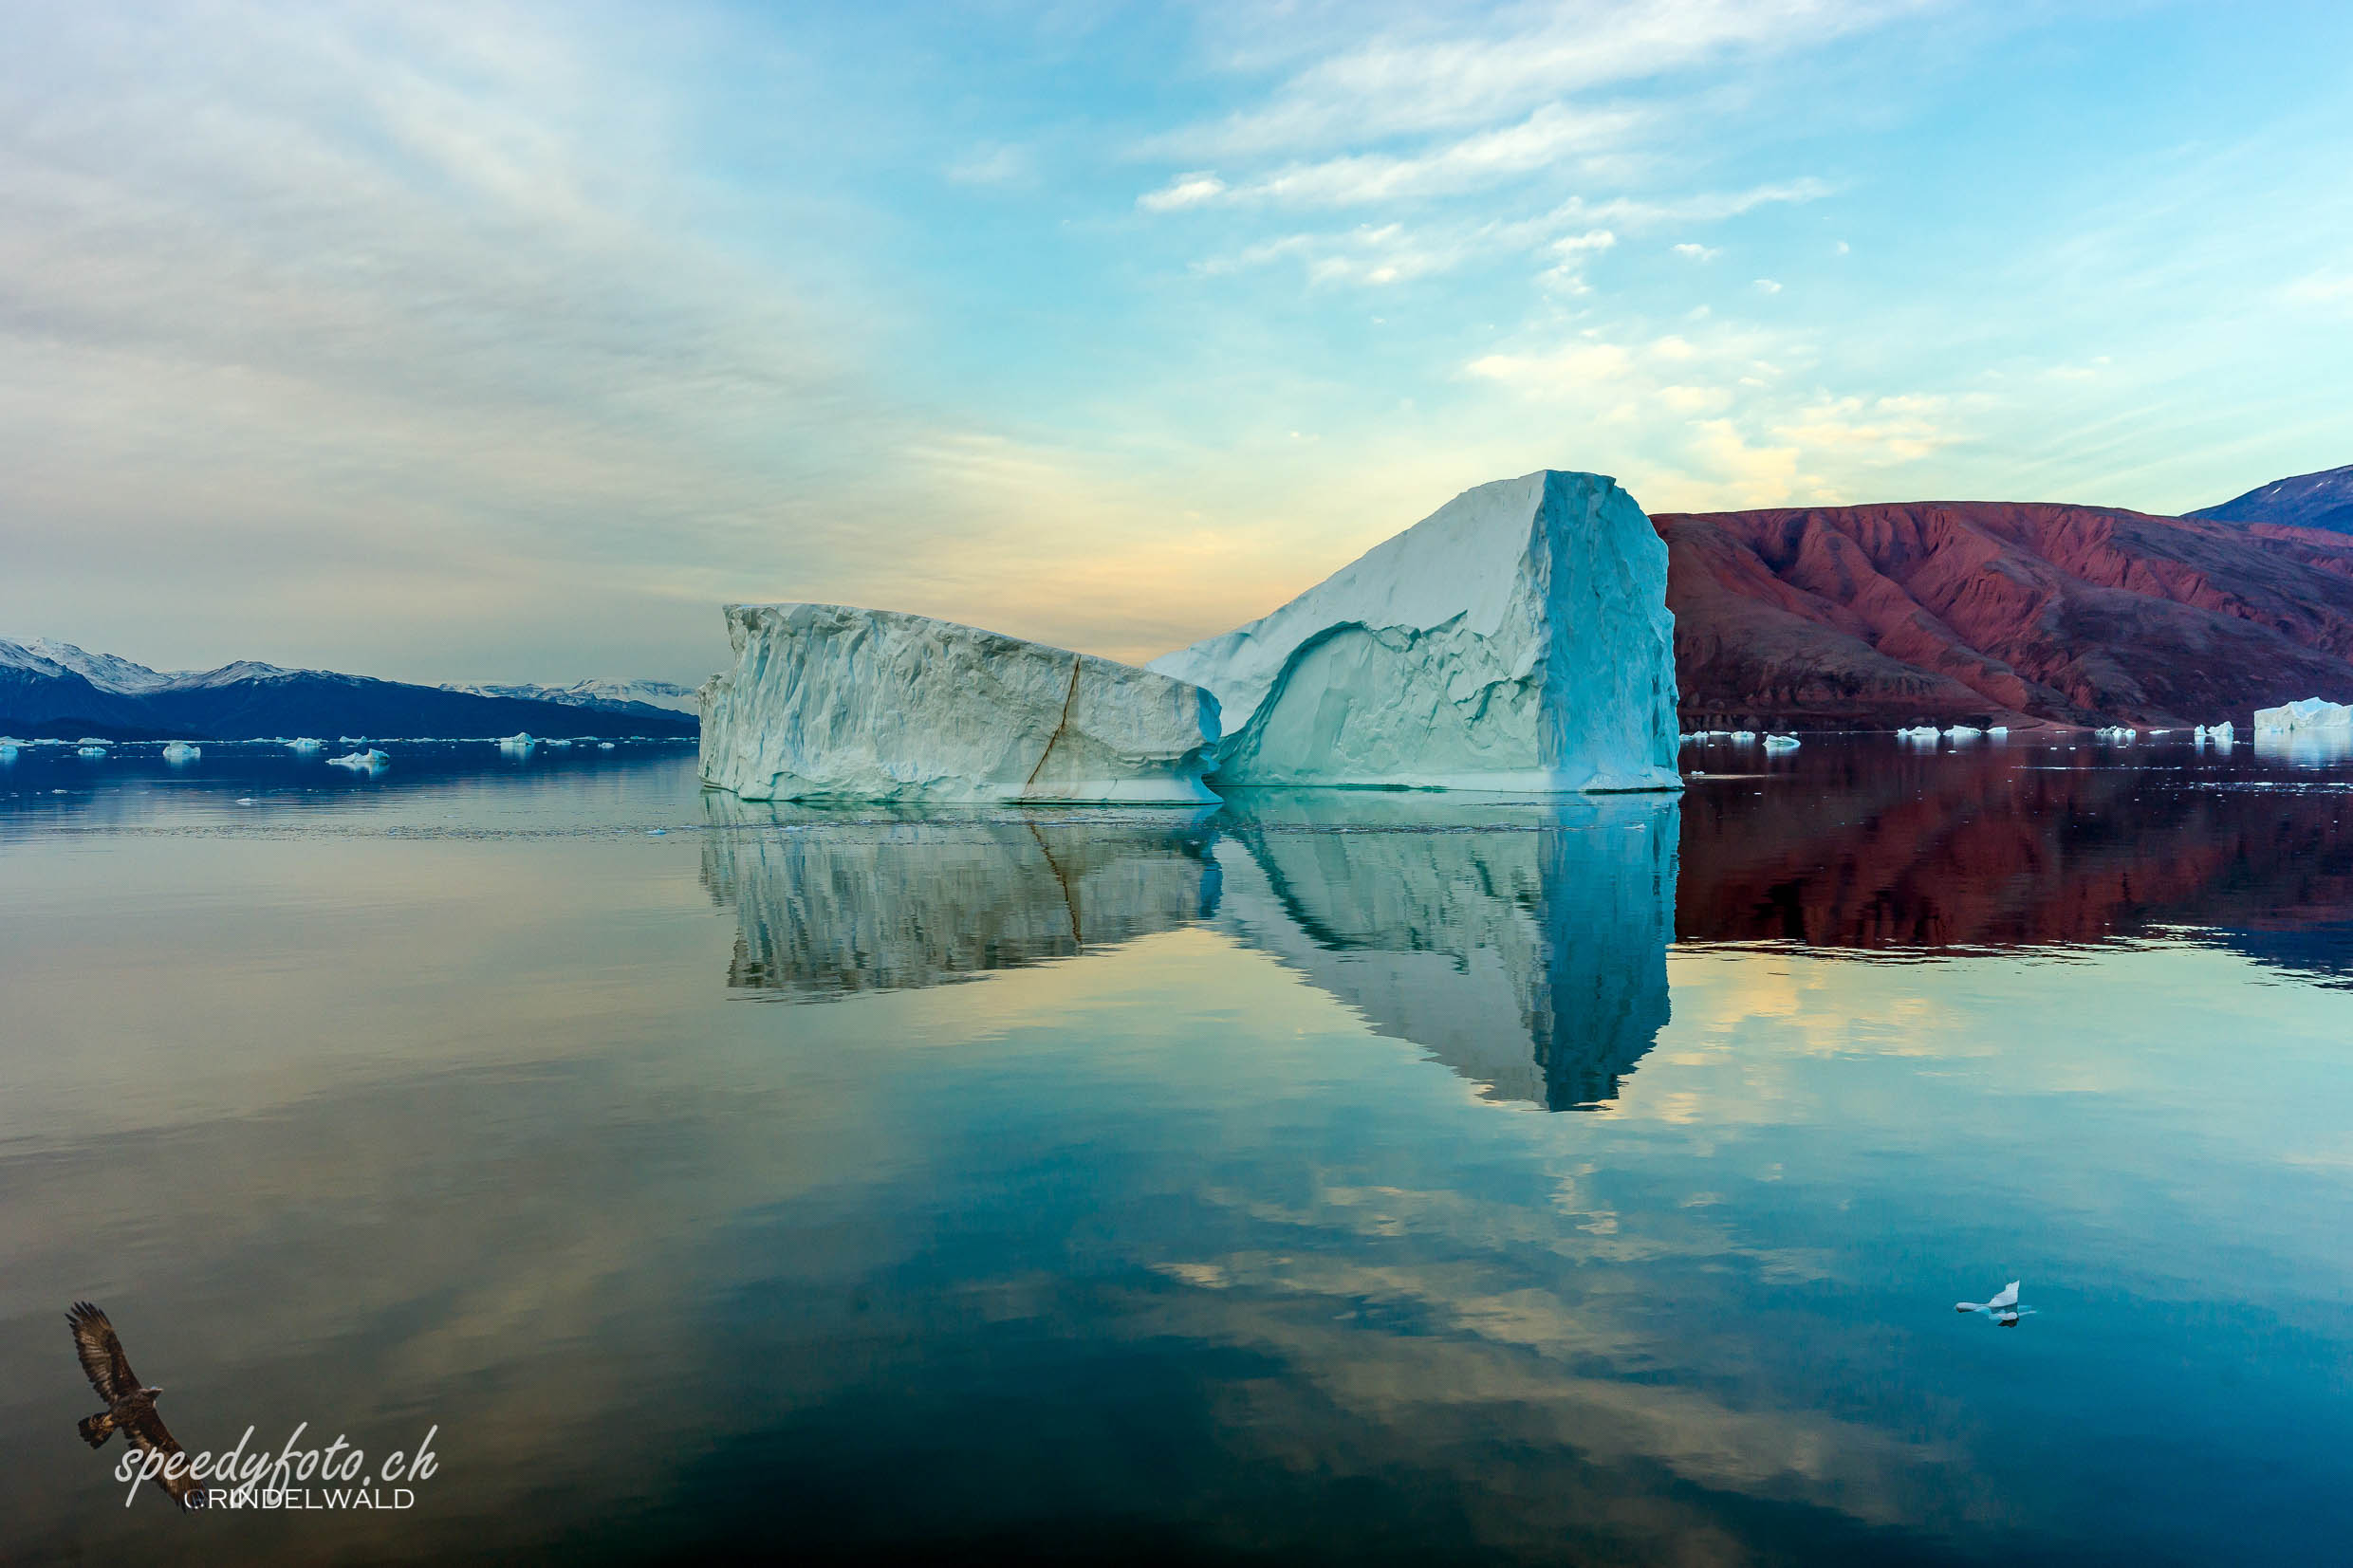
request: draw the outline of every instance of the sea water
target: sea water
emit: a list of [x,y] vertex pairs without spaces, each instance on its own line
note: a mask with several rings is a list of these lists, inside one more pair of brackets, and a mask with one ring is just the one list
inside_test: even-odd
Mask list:
[[[679,747],[562,752],[397,747],[377,774],[266,748],[206,747],[197,760],[21,752],[0,783],[0,1557],[30,1562],[153,1550],[170,1561],[639,1560],[748,1545],[811,1558],[1711,1562],[2316,1562],[2352,1537],[2353,775],[2343,763],[2145,741],[1903,747],[1888,737],[1811,738],[1795,753],[1687,748],[1688,795],[1550,801],[1362,792],[1239,792],[1219,810],[915,813],[750,807],[699,790]],[[61,1315],[76,1298],[99,1301],[187,1450],[349,1443],[376,1468],[431,1435],[435,1471],[366,1509],[301,1483],[308,1505],[186,1517],[127,1488],[72,1430],[93,1409]],[[2029,1312],[2013,1327],[1953,1310],[2017,1279]]]

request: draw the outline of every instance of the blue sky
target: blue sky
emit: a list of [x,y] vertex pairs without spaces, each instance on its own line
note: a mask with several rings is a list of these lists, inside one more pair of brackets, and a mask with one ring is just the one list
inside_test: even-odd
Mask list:
[[1470,485],[1550,465],[1616,474],[1650,510],[1919,498],[2055,499],[2177,511],[2353,454],[2353,7],[2113,4],[2039,7],[1805,0],[1748,4],[1022,6],[0,4],[11,44],[0,64],[0,633],[50,635],[174,668],[248,656],[420,678],[698,677],[720,662],[722,600],[806,598],[915,609],[1120,656],[1142,657],[1257,615]]

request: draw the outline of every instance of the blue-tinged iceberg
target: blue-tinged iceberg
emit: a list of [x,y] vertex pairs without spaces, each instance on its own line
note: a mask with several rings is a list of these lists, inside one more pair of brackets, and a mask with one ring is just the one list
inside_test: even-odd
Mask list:
[[1672,616],[1665,606],[1667,550],[1639,506],[1609,477],[1547,470],[1475,488],[1260,620],[1155,660],[1147,668],[1210,691],[1226,717],[1214,777],[1221,784],[1380,785],[1555,792],[1679,789]]
[[938,803],[1025,802],[1193,804],[1215,801],[1201,782],[1219,733],[1218,703],[1194,685],[1117,662],[921,616],[826,604],[732,605],[725,611],[736,664],[700,689],[702,781],[749,800],[880,800]]
[[2343,705],[2313,697],[2272,708],[2258,710],[2253,713],[2253,729],[2258,734],[2321,730],[2353,730],[2353,706]]

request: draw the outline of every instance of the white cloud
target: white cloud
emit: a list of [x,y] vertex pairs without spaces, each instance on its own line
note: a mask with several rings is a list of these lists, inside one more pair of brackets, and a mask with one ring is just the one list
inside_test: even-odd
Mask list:
[[1368,154],[1290,165],[1232,186],[1210,171],[1181,176],[1170,186],[1139,200],[1153,212],[1213,201],[1296,206],[1352,206],[1399,199],[1454,195],[1485,188],[1504,179],[1611,145],[1640,122],[1633,111],[1583,112],[1547,104],[1518,124],[1466,138],[1415,157]]
[[1158,190],[1139,195],[1136,206],[1145,211],[1161,212],[1198,206],[1214,201],[1228,192],[1227,184],[1213,172],[1199,171],[1177,175],[1167,185]]
[[1723,253],[1721,248],[1709,247],[1701,244],[1689,242],[1673,245],[1672,249],[1675,253],[1695,261],[1706,262],[1715,260]]
[[1772,426],[1773,433],[1811,453],[1832,454],[1876,467],[1917,461],[1958,441],[1960,436],[1938,422],[1947,401],[1936,397],[1903,396],[1868,399],[1853,397],[1821,400],[1803,406],[1792,419]]
[[1775,295],[1783,291],[1783,286],[1778,281],[1768,278],[1757,278],[1752,285],[1755,290],[1766,295]]
[[1605,0],[1541,13],[1526,26],[1494,28],[1491,17],[1464,10],[1380,31],[1294,72],[1265,105],[1157,138],[1144,150],[1154,156],[1248,157],[1408,135],[1440,133],[1489,123],[1617,83],[1633,83],[1740,55],[1768,55],[1816,45],[1919,8],[1918,0]]

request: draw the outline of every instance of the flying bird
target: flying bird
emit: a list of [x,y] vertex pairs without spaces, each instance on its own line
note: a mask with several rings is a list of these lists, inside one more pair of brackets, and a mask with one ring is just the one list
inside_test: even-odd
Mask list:
[[[78,1425],[79,1435],[94,1448],[102,1447],[112,1432],[121,1430],[126,1444],[148,1455],[161,1454],[165,1461],[183,1452],[157,1412],[156,1400],[163,1389],[142,1385],[130,1366],[115,1330],[102,1311],[86,1301],[76,1302],[66,1314],[82,1368],[99,1396],[108,1404],[105,1411],[83,1419]],[[203,1506],[201,1485],[182,1469],[177,1475],[160,1472],[154,1478],[177,1505],[190,1509]]]

